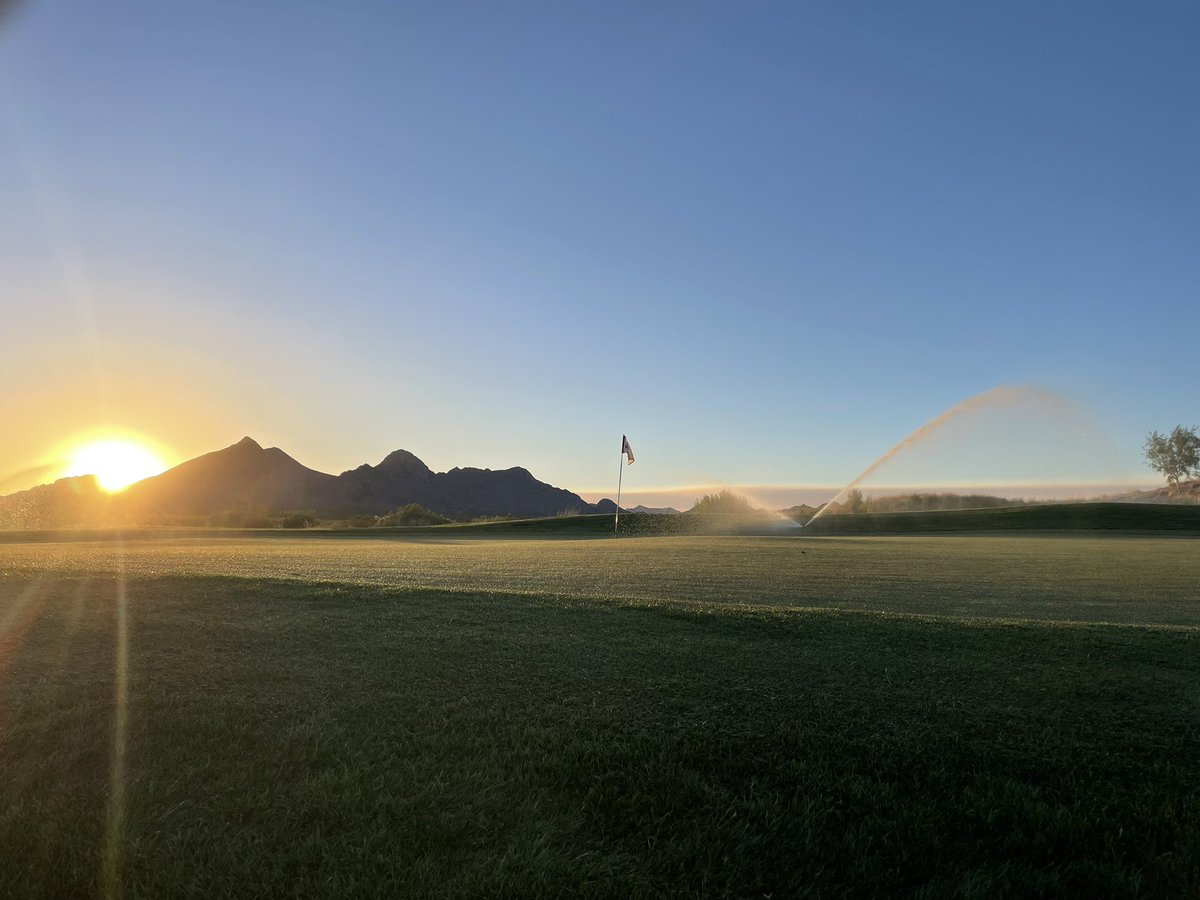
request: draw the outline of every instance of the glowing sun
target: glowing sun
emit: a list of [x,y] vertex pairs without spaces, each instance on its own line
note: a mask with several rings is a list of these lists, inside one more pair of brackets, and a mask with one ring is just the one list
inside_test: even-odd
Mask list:
[[167,467],[156,453],[145,446],[131,441],[118,439],[94,440],[78,447],[73,453],[65,475],[95,475],[99,486],[108,493],[117,492],[140,480],[161,473]]

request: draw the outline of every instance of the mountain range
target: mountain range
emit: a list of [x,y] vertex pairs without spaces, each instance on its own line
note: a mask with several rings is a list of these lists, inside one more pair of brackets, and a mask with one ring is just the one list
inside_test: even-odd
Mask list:
[[208,520],[221,514],[254,512],[263,515],[303,510],[326,518],[384,514],[412,502],[450,518],[463,519],[491,516],[535,517],[570,513],[614,512],[612,500],[591,504],[572,492],[539,481],[525,468],[496,469],[458,468],[435,473],[410,451],[396,449],[376,465],[365,464],[335,476],[306,467],[279,448],[265,448],[248,436],[231,446],[191,459],[154,477],[147,478],[112,496],[102,492],[91,475],[69,478],[0,498],[0,528],[46,528],[101,524],[146,524]]

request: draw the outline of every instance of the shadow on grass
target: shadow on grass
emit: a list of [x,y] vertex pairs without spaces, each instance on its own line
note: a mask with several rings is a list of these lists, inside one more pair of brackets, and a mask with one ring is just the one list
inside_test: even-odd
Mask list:
[[[317,585],[299,582],[196,577],[135,579],[128,583],[129,705],[121,884],[127,896],[643,896],[880,895],[1195,894],[1200,887],[1200,714],[1194,694],[1200,671],[1195,630],[973,622],[875,615],[596,602],[541,596]],[[0,579],[0,623],[20,602],[21,638],[8,642],[0,691],[0,894],[32,898],[95,894],[102,862],[115,679],[115,582],[104,578],[31,581]]]

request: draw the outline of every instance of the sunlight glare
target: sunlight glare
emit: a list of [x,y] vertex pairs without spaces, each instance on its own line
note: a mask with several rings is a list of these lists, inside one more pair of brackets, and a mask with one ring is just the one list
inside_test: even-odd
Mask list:
[[96,475],[98,485],[107,492],[115,493],[142,479],[156,475],[165,470],[166,466],[157,454],[143,445],[126,440],[110,439],[89,442],[77,448],[73,453],[65,475]]

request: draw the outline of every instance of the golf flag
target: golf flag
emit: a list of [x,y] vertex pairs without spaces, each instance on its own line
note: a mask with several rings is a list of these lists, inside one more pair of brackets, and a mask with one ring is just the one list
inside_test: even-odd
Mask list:
[[[625,465],[619,464],[619,472],[616,508],[614,512],[614,535],[617,531],[619,522],[620,511],[621,485],[624,466]],[[622,435],[621,453],[622,457],[627,458],[627,464],[632,464],[634,461],[634,454],[626,436]]]

